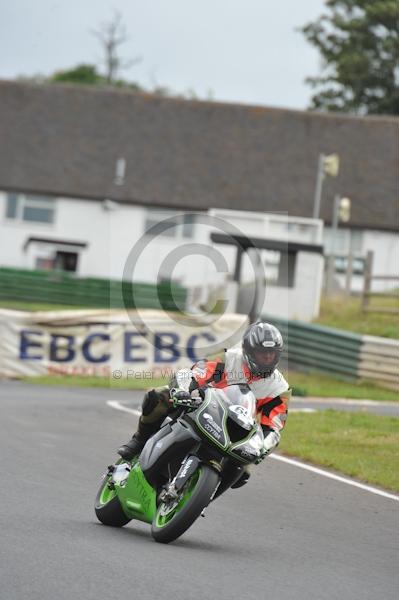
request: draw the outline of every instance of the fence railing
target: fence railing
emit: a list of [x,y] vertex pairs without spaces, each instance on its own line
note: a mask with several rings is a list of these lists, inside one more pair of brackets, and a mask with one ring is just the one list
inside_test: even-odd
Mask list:
[[99,308],[162,308],[166,310],[180,310],[184,309],[187,293],[185,288],[170,282],[164,282],[157,284],[135,283],[97,278],[78,278],[72,274],[58,271],[34,271],[6,268],[0,268],[0,300],[9,300]]
[[[373,281],[397,281],[399,287],[399,274],[394,276],[380,274],[376,276],[373,272],[373,264],[374,252],[369,251],[366,257],[364,283],[362,297],[362,310],[365,312],[373,312],[393,314],[399,314],[399,293],[373,292],[372,289],[372,285]],[[397,306],[370,306],[370,299],[373,297],[378,297],[381,299],[397,299]]]
[[310,324],[294,321],[286,321],[268,316],[264,318],[277,325],[282,333],[285,343],[285,349],[282,359],[289,367],[299,371],[308,372],[319,372],[350,381],[365,379],[399,390],[399,341],[378,337],[357,334],[318,325]]

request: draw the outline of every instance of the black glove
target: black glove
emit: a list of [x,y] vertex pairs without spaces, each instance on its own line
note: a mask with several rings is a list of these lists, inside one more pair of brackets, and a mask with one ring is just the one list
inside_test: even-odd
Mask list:
[[192,402],[191,395],[190,393],[184,390],[180,390],[175,388],[176,389],[171,389],[170,392],[171,398],[173,402],[173,406],[176,408],[182,406],[192,406]]

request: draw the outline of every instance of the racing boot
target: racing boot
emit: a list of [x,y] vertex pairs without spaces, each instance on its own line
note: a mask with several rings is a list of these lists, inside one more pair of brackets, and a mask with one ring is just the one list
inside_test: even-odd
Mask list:
[[140,417],[137,433],[133,435],[131,439],[117,450],[118,454],[125,460],[131,460],[135,456],[141,453],[144,446],[147,441],[159,428],[159,422],[148,424],[150,423],[143,423]]

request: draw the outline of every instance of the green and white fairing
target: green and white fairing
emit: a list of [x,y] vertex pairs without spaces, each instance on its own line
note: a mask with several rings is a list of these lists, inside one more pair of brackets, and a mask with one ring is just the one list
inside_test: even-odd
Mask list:
[[224,452],[247,464],[254,462],[259,456],[263,442],[263,435],[262,430],[256,419],[256,398],[247,385],[233,385],[221,389],[208,387],[203,404],[194,412],[188,414],[186,418],[194,421],[199,430],[214,444]]

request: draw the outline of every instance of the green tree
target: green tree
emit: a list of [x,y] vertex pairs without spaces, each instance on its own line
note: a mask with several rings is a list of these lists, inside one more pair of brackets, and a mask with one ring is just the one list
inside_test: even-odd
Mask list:
[[319,50],[322,58],[322,72],[320,76],[306,79],[315,90],[311,108],[322,110],[348,112],[363,114],[399,114],[399,0],[326,0],[326,13],[314,22],[308,24],[301,29],[308,41]]
[[68,82],[78,84],[94,84],[96,85],[105,83],[105,78],[97,72],[95,65],[85,64],[81,64],[70,69],[57,71],[48,80],[52,82]]
[[68,83],[92,85],[111,85],[115,87],[123,87],[138,91],[142,89],[138,84],[121,79],[117,79],[110,82],[107,77],[100,74],[97,69],[96,66],[88,64],[81,64],[69,69],[55,72],[47,81],[54,83]]

